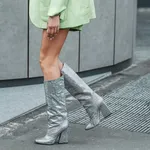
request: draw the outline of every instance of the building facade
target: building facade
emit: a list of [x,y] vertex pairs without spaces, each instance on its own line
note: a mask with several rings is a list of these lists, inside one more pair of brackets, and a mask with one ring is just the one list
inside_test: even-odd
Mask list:
[[[76,72],[80,72],[103,68],[111,66],[115,66],[127,60],[131,60],[133,56],[133,50],[135,45],[136,29],[137,0],[95,0],[95,4],[96,8],[97,18],[89,24],[85,26],[82,32],[70,32],[65,44],[61,52],[60,59],[68,63]],[[29,0],[10,1],[12,0],[1,0],[0,5],[0,23],[1,28],[0,29],[0,59],[0,80],[20,79],[24,79],[38,77],[43,76],[39,65],[39,56],[41,37],[42,30],[38,29],[32,25],[29,19],[28,9],[29,9]]]

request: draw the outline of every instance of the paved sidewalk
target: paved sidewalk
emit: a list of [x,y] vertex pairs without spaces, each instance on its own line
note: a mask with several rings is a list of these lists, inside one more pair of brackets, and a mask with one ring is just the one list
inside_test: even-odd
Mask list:
[[84,126],[71,124],[69,130],[69,144],[54,145],[50,145],[50,146],[34,144],[34,139],[39,136],[43,135],[44,131],[46,131],[42,129],[46,126],[43,124],[47,122],[43,122],[41,118],[41,121],[38,121],[36,126],[33,127],[35,128],[25,134],[3,139],[0,140],[0,149],[3,150],[55,150],[105,150],[149,150],[150,148],[150,135],[148,135],[137,133],[132,133],[127,131],[113,130],[105,128],[102,128],[98,127],[90,131],[86,131],[84,130]]
[[[72,97],[69,97],[66,99],[73,102],[67,104],[67,109],[68,107],[70,125],[69,132],[69,144],[63,145],[59,145],[47,146],[34,144],[34,139],[42,135],[46,132],[46,125],[47,123],[46,118],[45,107],[39,109],[27,115],[21,117],[11,122],[0,128],[1,137],[0,140],[0,150],[41,150],[39,149],[48,150],[50,149],[55,150],[59,149],[70,150],[80,149],[82,150],[86,149],[93,150],[127,150],[125,149],[132,150],[150,150],[150,135],[143,132],[131,132],[129,128],[120,129],[113,126],[109,129],[104,122],[110,121],[113,123],[111,119],[119,114],[121,108],[118,102],[116,105],[117,94],[120,92],[116,93],[116,99],[114,99],[114,103],[109,101],[113,99],[108,99],[107,103],[110,108],[114,111],[112,115],[108,118],[104,120],[102,118],[100,126],[90,131],[84,131],[84,126],[85,122],[89,120],[88,119],[87,115],[83,112],[78,101],[72,99]],[[141,80],[140,79],[150,74],[150,60],[144,62],[127,69],[121,72],[108,77],[102,80],[91,85],[91,88],[100,95],[106,96],[107,95],[114,94],[117,88],[121,90],[126,87],[127,84],[133,85]],[[126,116],[122,115],[122,123],[126,123],[128,121]],[[148,96],[145,102],[150,102],[150,98]],[[128,108],[128,105],[123,103],[122,106]],[[131,112],[136,115],[136,108]],[[150,118],[149,114],[150,113],[146,114],[146,119]],[[135,122],[134,117],[132,122],[132,119],[129,121],[134,124]],[[150,127],[149,123],[144,125],[148,128]],[[126,100],[130,99],[130,97],[126,97],[125,101]],[[124,94],[123,94],[118,97],[124,97]],[[149,83],[144,85],[149,87]],[[149,108],[148,104],[145,109]],[[76,110],[80,110],[77,114]],[[134,100],[139,100],[138,97]],[[147,83],[147,80],[143,80]],[[141,84],[141,88],[144,86]],[[113,103],[115,105],[112,107]],[[137,85],[137,89],[139,88]],[[86,121],[83,119],[87,119]]]

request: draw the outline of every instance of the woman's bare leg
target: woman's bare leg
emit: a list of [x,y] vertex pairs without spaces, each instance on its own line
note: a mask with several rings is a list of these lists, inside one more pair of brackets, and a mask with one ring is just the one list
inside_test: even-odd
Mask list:
[[64,76],[61,76],[58,59],[61,49],[64,43],[67,36],[69,29],[64,29],[66,30],[61,30],[58,34],[52,41],[48,39],[46,30],[43,30],[42,39],[42,43],[40,53],[40,64],[44,77],[44,83],[45,97],[47,105],[48,106],[46,112],[47,112],[48,126],[47,131],[45,136],[40,138],[35,139],[35,142],[39,144],[47,144],[51,145],[56,143],[68,143],[68,135],[67,131],[68,125],[68,121],[66,105],[65,89],[64,82]]
[[40,66],[43,73],[44,79],[45,80],[53,80],[59,78],[61,75],[59,64],[59,55],[61,50],[63,46],[69,31],[69,29],[64,29],[59,31],[59,32],[56,37],[52,40],[49,40],[48,36],[47,38],[47,33],[45,29],[44,28],[42,35],[42,40],[40,52]]

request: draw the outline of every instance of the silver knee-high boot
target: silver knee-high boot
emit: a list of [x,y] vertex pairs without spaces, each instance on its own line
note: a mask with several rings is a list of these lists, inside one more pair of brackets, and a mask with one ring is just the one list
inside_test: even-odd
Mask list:
[[64,76],[62,75],[61,77],[55,80],[52,80],[44,81],[45,96],[47,104],[47,110],[48,126],[47,133],[44,137],[35,139],[37,140],[34,141],[39,144],[46,144],[50,145],[56,143],[68,143],[68,135],[67,131],[68,125],[68,121],[66,105],[66,101],[64,91],[65,90],[64,83]]
[[88,123],[88,125],[84,128],[87,130],[91,129],[98,125],[100,121],[100,112],[101,110],[102,114],[105,118],[109,116],[111,114],[110,110],[109,110],[104,102],[102,97],[101,97],[90,88],[78,75],[74,72],[72,68],[71,68],[65,63],[63,63],[63,68],[62,66],[61,72],[64,76],[65,87],[71,95],[77,99],[85,109],[90,119],[90,123]]

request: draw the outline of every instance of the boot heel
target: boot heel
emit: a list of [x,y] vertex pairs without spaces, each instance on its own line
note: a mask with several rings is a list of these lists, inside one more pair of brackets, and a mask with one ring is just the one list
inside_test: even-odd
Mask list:
[[100,107],[100,110],[104,118],[105,118],[111,115],[112,114],[104,102],[103,101]]
[[68,143],[68,129],[65,129],[65,130],[61,132],[59,139],[59,144],[66,143]]

